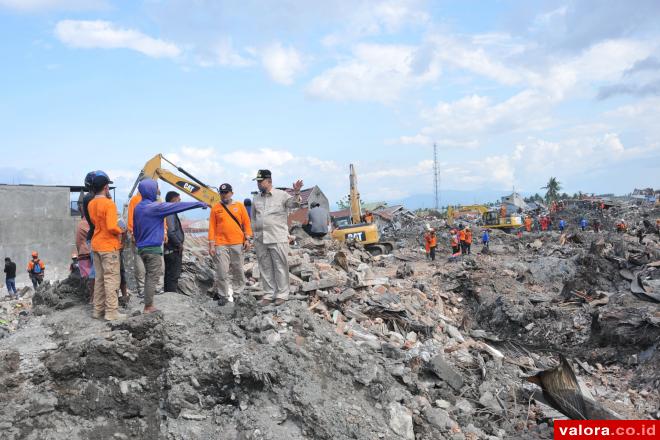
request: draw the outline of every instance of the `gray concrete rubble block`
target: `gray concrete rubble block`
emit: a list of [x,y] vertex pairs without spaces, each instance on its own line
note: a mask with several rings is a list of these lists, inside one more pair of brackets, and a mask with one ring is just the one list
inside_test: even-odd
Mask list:
[[502,409],[497,399],[490,391],[486,391],[486,392],[482,394],[479,400],[479,403],[486,408],[493,410],[497,413],[501,412]]
[[391,402],[388,408],[389,416],[390,416],[389,425],[393,432],[394,432],[406,440],[414,440],[413,420],[411,411],[397,402]]
[[325,289],[337,286],[339,284],[338,280],[330,278],[324,278],[326,279],[316,280],[304,283],[302,286],[302,290],[305,292],[313,291],[314,290]]
[[290,284],[294,285],[298,287],[302,287],[304,285],[304,281],[302,279],[295,275],[291,273],[289,274]]
[[340,302],[345,302],[353,298],[357,295],[357,293],[354,289],[350,288],[348,288],[342,292],[338,298],[339,303]]
[[424,415],[428,422],[435,427],[441,430],[450,430],[459,426],[456,421],[452,419],[448,412],[443,409],[439,408],[427,407],[424,411]]
[[429,361],[429,368],[436,376],[444,381],[455,390],[458,391],[462,388],[464,382],[462,377],[441,355],[437,355]]
[[359,311],[353,309],[349,309],[345,311],[345,316],[349,318],[350,319],[354,319],[359,322],[363,321],[367,321],[369,318],[368,316],[364,314]]
[[363,280],[356,285],[355,287],[366,287],[382,285],[388,285],[389,283],[389,279],[387,278],[377,278],[375,279],[369,279]]

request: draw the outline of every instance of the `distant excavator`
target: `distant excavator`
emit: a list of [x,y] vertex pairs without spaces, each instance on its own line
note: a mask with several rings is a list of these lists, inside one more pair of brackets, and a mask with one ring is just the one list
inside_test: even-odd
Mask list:
[[[221,198],[216,189],[207,185],[180,167],[167,160],[162,154],[157,154],[145,164],[134,184],[130,192],[127,201],[132,198],[140,181],[145,178],[160,179],[179,189],[185,193],[211,207],[220,202]],[[182,177],[166,169],[161,167],[164,160],[187,178]],[[124,206],[124,218],[126,217],[127,203]]]
[[378,255],[391,253],[394,248],[393,244],[389,242],[381,242],[377,224],[363,222],[361,205],[357,182],[357,176],[354,165],[350,163],[350,172],[349,176],[350,192],[349,196],[351,217],[351,224],[336,228],[332,233],[332,237],[339,241],[352,241],[359,242],[364,246],[367,251],[373,255]]

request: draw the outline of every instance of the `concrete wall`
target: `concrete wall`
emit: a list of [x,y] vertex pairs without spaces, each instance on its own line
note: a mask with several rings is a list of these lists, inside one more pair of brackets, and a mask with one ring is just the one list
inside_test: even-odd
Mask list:
[[[42,186],[0,185],[0,256],[4,267],[4,258],[9,256],[17,265],[17,283],[22,284],[30,284],[27,274],[27,264],[33,251],[39,252],[39,257],[46,265],[45,280],[66,278],[71,260],[71,254],[75,252],[75,229],[80,217],[70,216],[70,188],[62,188]],[[1,296],[4,292],[4,274],[3,272],[2,283]]]

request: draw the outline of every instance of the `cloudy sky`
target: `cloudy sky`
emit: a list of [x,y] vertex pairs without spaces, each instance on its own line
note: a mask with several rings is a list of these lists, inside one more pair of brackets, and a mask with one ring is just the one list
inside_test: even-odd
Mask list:
[[508,1],[340,0],[309,1],[299,0],[0,0],[0,154],[0,182],[9,183],[79,184],[87,170],[104,168],[125,192],[145,161],[159,152],[214,186],[230,181],[241,197],[254,189],[253,176],[257,168],[272,168],[277,186],[286,186],[299,176],[308,185],[319,184],[333,200],[347,193],[349,162],[357,165],[362,196],[369,200],[394,199],[433,191],[432,143],[438,143],[442,189],[538,191],[551,175],[558,177],[568,191],[629,193],[635,186],[660,186],[660,5],[657,0]]

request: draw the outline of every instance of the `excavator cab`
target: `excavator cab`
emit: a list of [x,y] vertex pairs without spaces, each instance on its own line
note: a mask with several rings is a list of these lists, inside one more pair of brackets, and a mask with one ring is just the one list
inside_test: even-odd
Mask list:
[[484,213],[483,214],[482,219],[484,226],[494,229],[500,229],[506,232],[510,232],[523,226],[521,217],[520,215],[500,216],[500,211],[489,211]]

